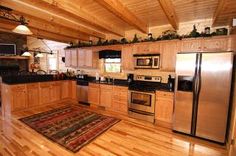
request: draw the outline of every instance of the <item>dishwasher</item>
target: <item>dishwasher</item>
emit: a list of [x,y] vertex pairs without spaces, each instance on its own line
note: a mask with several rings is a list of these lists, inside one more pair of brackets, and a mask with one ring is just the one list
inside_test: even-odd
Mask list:
[[89,105],[88,100],[88,81],[82,80],[77,80],[77,99],[80,104]]

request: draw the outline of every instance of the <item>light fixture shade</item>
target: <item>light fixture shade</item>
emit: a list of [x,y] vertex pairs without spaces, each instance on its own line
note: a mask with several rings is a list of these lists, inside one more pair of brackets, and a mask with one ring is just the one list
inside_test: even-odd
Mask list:
[[26,52],[23,53],[22,56],[26,56],[27,57],[31,56],[31,53],[26,51]]
[[13,31],[13,32],[26,35],[32,35],[33,34],[28,27],[22,24],[19,25],[11,31]]
[[35,57],[42,58],[43,56],[43,54],[42,53],[38,53]]

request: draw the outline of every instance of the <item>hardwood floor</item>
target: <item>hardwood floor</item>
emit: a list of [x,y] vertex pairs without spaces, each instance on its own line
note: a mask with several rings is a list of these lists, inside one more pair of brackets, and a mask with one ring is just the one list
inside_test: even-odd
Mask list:
[[116,155],[127,156],[179,156],[226,156],[227,152],[225,148],[219,145],[211,143],[205,141],[174,133],[169,129],[148,123],[129,118],[115,113],[86,107],[91,110],[104,114],[117,117],[122,119],[122,121],[115,125],[110,129],[98,137],[93,141],[75,154],[52,142],[19,121],[18,118],[27,116],[65,105],[66,104],[56,104],[58,105],[49,106],[21,112],[15,113],[11,120],[3,120],[0,115],[0,156],[75,156],[90,156],[94,155],[99,156],[112,156]]

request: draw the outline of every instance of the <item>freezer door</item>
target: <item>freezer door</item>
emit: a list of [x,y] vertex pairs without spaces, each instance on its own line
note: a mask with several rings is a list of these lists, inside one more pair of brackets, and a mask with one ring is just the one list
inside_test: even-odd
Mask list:
[[232,68],[233,62],[233,57],[232,53],[203,53],[202,56],[202,62],[200,70],[201,71],[200,80],[200,88],[198,104],[198,108],[196,130],[196,136],[223,143],[225,142],[225,139],[227,123],[228,112],[230,92]]
[[173,124],[173,130],[184,133],[189,134],[191,134],[192,113],[193,106],[194,84],[195,71],[197,54],[196,53],[192,53],[190,54],[177,54],[176,68],[176,72],[175,101],[174,107]]

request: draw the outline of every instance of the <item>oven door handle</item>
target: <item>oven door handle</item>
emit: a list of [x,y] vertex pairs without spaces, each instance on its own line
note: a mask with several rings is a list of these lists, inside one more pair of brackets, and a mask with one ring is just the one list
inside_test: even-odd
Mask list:
[[129,111],[132,112],[144,115],[152,115],[150,116],[154,115],[154,113],[146,112],[142,111],[129,108]]

